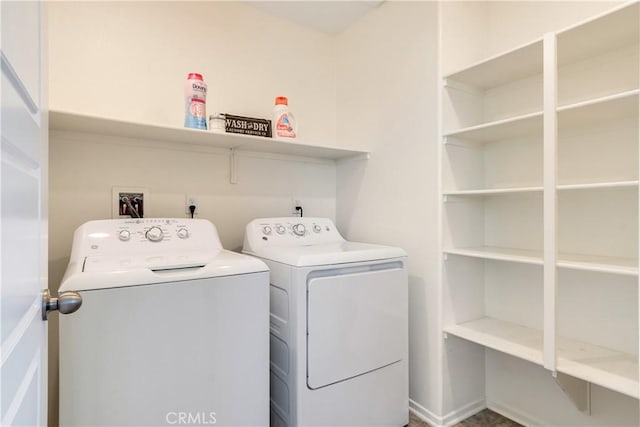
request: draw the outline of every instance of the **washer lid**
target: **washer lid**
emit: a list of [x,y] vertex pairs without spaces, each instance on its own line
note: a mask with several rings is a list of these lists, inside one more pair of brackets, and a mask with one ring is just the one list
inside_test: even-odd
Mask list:
[[225,250],[214,252],[202,252],[180,253],[144,256],[95,256],[87,257],[79,262],[70,262],[58,292],[71,291],[83,291],[100,289],[165,283],[219,277],[268,271],[267,266],[261,261],[255,258]]
[[403,257],[407,256],[406,252],[400,248],[363,243],[343,241],[345,242],[311,246],[275,247],[264,247],[260,248],[253,253],[245,250],[244,252],[251,255],[297,267],[328,265],[388,259]]

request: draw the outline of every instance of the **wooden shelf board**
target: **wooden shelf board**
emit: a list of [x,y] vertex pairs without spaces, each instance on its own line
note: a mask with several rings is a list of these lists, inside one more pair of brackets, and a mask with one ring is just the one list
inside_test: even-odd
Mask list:
[[560,66],[576,62],[591,57],[595,57],[618,48],[637,44],[640,37],[640,7],[639,2],[623,5],[558,32],[558,62]]
[[479,142],[486,142],[502,140],[519,136],[531,134],[538,132],[542,138],[543,124],[543,116],[542,112],[534,112],[515,117],[482,124],[461,129],[446,133],[444,136],[448,138],[456,138]]
[[369,153],[364,151],[312,144],[308,144],[297,140],[289,141],[253,136],[225,133],[219,133],[203,130],[138,123],[61,111],[49,111],[49,125],[51,130],[88,133],[118,137],[141,139],[187,144],[194,144],[227,149],[236,148],[248,151],[283,154],[334,160],[357,157],[367,157]]
[[451,80],[472,86],[478,89],[486,89],[499,86],[508,82],[515,81],[538,74],[542,74],[542,40],[539,39],[475,63],[458,71],[445,76],[445,80]]
[[543,192],[543,187],[539,186],[534,187],[520,187],[504,188],[486,189],[468,190],[464,190],[452,191],[443,193],[443,195],[448,196],[478,196],[493,195],[526,193],[539,192]]
[[477,258],[495,260],[515,262],[538,265],[542,265],[543,263],[542,251],[526,250],[522,249],[506,248],[486,246],[480,247],[456,248],[444,250],[444,253],[454,255],[458,255]]
[[558,124],[560,128],[565,127],[575,127],[627,117],[637,117],[640,90],[634,90],[607,96],[578,103],[563,105],[557,109],[558,115]]
[[[635,398],[639,398],[638,356],[628,354],[581,341],[558,337],[558,355],[557,370],[564,373]],[[479,319],[445,327],[444,331],[449,334],[542,366],[543,362],[543,332],[539,330],[488,317],[484,317]]]

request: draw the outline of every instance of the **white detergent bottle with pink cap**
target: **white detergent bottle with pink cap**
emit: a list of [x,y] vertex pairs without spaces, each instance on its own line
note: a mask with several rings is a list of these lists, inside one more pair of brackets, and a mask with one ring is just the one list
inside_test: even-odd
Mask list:
[[275,103],[273,119],[273,134],[274,138],[278,138],[295,139],[297,136],[297,124],[293,115],[288,111],[288,98],[283,96],[279,96],[275,98]]
[[207,129],[206,117],[206,104],[207,86],[203,79],[202,75],[198,73],[189,73],[185,86],[185,127],[199,129]]

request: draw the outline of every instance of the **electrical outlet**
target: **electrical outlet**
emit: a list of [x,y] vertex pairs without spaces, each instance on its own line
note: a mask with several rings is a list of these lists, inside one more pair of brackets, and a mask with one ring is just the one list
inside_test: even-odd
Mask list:
[[143,218],[149,206],[149,192],[147,189],[138,187],[113,187],[112,192],[112,216],[114,219],[123,218]]
[[300,216],[300,210],[295,208],[299,207],[303,207],[302,202],[299,198],[293,197],[291,200],[291,214],[298,216]]
[[193,206],[197,206],[194,212],[194,216],[198,214],[199,209],[198,200],[197,196],[187,194],[185,200],[185,212],[190,218],[191,216],[191,212],[189,207],[193,205]]

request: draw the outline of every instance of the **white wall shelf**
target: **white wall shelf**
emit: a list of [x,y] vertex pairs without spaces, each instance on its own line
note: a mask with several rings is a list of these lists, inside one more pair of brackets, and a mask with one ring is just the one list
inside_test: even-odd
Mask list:
[[621,181],[601,182],[587,183],[565,184],[561,184],[556,187],[558,191],[590,190],[604,190],[618,188],[631,188],[638,187],[640,181],[636,180],[630,180],[628,181]]
[[543,191],[543,187],[539,186],[533,187],[523,187],[501,188],[478,189],[474,190],[468,190],[448,191],[443,193],[443,195],[448,196],[486,196],[506,194],[521,193],[539,193]]
[[481,247],[449,248],[444,250],[444,253],[448,255],[456,255],[483,259],[505,261],[537,265],[543,265],[542,251],[540,251],[512,248],[508,248],[488,246],[483,246]]
[[480,90],[484,90],[490,88],[502,85],[509,82],[518,80],[542,73],[542,40],[538,40],[497,55],[445,76],[445,80],[457,82],[465,84]]
[[[635,398],[639,396],[638,365],[636,356],[609,349],[573,339],[559,338],[558,371],[616,391]],[[488,317],[484,317],[479,319],[450,326],[444,328],[444,332],[530,362],[542,366],[543,346],[543,331]]]
[[49,111],[49,125],[51,130],[97,134],[101,135],[169,142],[183,144],[191,144],[228,149],[238,149],[248,151],[272,153],[331,160],[337,160],[353,158],[369,158],[369,152],[315,144],[308,144],[297,140],[291,141],[227,133],[217,133],[204,130],[145,124],[59,111]]
[[542,365],[542,346],[543,340],[542,331],[488,317],[484,317],[479,319],[449,326],[443,329],[447,333],[504,353],[523,359],[538,365]]
[[629,258],[615,257],[581,254],[573,254],[561,253],[558,258],[557,266],[563,268],[588,271],[616,274],[638,276],[638,267],[636,258]]
[[640,90],[632,90],[626,92],[607,96],[582,102],[562,106],[558,108],[558,119],[561,128],[568,127],[578,127],[583,125],[609,121],[619,118],[638,116],[638,103]]
[[536,112],[474,126],[450,132],[445,134],[445,144],[451,138],[462,139],[477,142],[484,142],[497,141],[534,133],[542,134],[542,112]]

